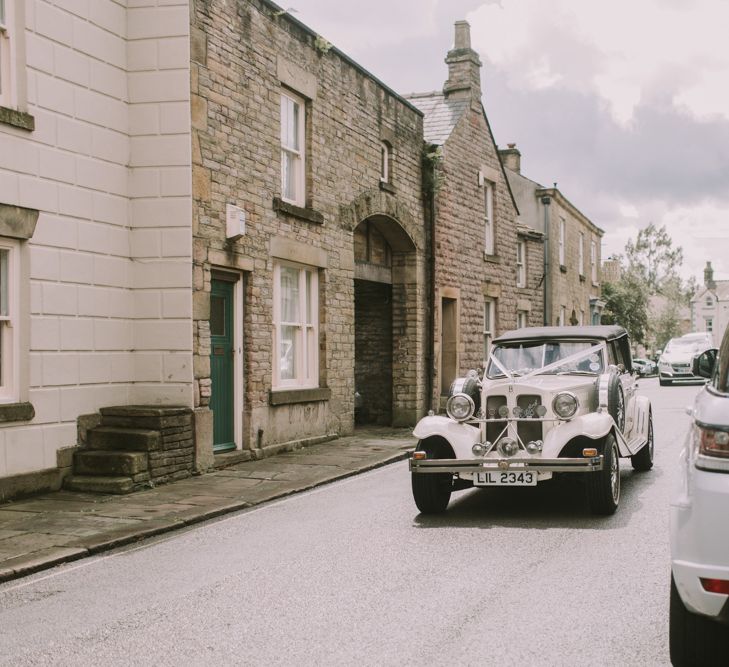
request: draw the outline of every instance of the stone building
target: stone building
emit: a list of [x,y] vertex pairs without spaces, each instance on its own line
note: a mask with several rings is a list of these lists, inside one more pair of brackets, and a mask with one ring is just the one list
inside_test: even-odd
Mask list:
[[159,0],[7,3],[1,47],[13,55],[0,84],[0,498],[65,486],[122,492],[208,470],[216,460],[254,457],[352,432],[355,422],[394,425],[415,424],[455,376],[482,362],[487,341],[504,329],[541,322],[542,235],[516,221],[516,209],[480,99],[479,61],[469,44],[467,23],[457,23],[456,48],[448,54],[449,79],[442,93],[405,99],[269,0]]
[[704,271],[704,285],[697,290],[690,303],[691,331],[707,331],[712,333],[714,344],[718,347],[722,339],[724,332],[729,324],[729,280],[715,280],[711,262],[707,261]]
[[[132,6],[111,0],[77,3],[4,1],[4,27],[0,32],[3,65],[0,72],[0,278],[2,284],[0,422],[0,499],[34,490],[57,488],[70,467],[81,415],[96,415],[86,425],[93,425],[101,407],[142,403],[193,407],[191,308],[192,213],[190,152],[189,19],[188,1],[139,0]],[[158,452],[162,478],[191,471],[192,441],[188,438],[176,464]]]
[[547,188],[521,174],[521,154],[514,144],[509,144],[507,148],[500,151],[509,181],[520,211],[520,222],[545,235],[544,290],[544,325],[577,325],[598,324],[605,304],[601,297],[601,240],[604,232],[592,222],[555,187]]
[[433,324],[434,378],[432,390],[435,397],[446,394],[452,381],[469,369],[482,367],[491,340],[501,332],[521,326],[538,326],[542,319],[542,299],[540,291],[535,289],[541,280],[543,257],[542,235],[531,228],[517,226],[517,208],[481,101],[480,60],[470,43],[470,28],[466,21],[458,21],[455,26],[455,47],[447,54],[448,76],[442,91],[408,95],[409,99],[425,113],[424,134],[433,167],[432,190],[426,193],[427,215],[433,219],[434,277],[434,320]]
[[353,431],[356,393],[359,420],[398,425],[413,423],[424,412],[427,244],[421,199],[422,113],[304,25],[268,1],[234,2],[210,0],[193,4],[191,52],[194,270],[193,275],[193,339],[195,374],[195,402],[200,414],[209,407],[215,415],[210,452],[232,449],[267,451]]

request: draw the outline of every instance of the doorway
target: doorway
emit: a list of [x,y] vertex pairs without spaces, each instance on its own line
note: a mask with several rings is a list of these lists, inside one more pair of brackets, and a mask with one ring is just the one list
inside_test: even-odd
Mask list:
[[210,322],[211,344],[210,365],[212,386],[211,391],[210,407],[213,412],[213,452],[218,453],[235,449],[235,346],[234,307],[235,283],[229,280],[213,279],[211,283],[210,312]]

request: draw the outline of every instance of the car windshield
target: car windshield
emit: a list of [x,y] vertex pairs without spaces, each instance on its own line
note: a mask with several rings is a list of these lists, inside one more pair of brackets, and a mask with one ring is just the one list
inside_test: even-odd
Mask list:
[[694,339],[673,339],[666,345],[665,352],[675,351],[688,352],[701,352],[704,348],[701,343]]
[[[519,376],[548,367],[544,374],[578,374],[593,375],[601,373],[604,367],[603,351],[599,350],[588,354],[588,351],[597,343],[585,341],[532,341],[526,342],[501,344],[494,347],[492,354],[505,369],[515,376]],[[487,377],[492,378],[504,377],[504,373],[493,360],[489,360],[486,373]],[[578,355],[576,359],[569,360],[562,364],[552,365],[574,355]],[[584,353],[581,357],[578,353]]]

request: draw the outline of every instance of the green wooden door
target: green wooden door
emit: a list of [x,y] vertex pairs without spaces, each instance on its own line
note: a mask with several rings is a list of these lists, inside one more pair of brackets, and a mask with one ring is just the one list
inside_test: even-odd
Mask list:
[[234,336],[233,327],[234,283],[220,280],[213,280],[211,286],[210,320],[211,340],[211,369],[212,391],[210,406],[213,411],[213,444],[214,452],[220,452],[235,448],[234,425]]

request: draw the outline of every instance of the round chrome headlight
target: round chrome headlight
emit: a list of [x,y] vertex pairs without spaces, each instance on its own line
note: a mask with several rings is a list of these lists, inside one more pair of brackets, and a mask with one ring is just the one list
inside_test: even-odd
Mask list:
[[459,422],[468,420],[473,416],[475,409],[474,401],[467,394],[458,393],[449,398],[446,405],[446,411],[449,417]]
[[577,397],[570,392],[561,392],[555,396],[552,402],[552,409],[556,415],[562,419],[569,419],[574,416],[577,411],[579,404]]

